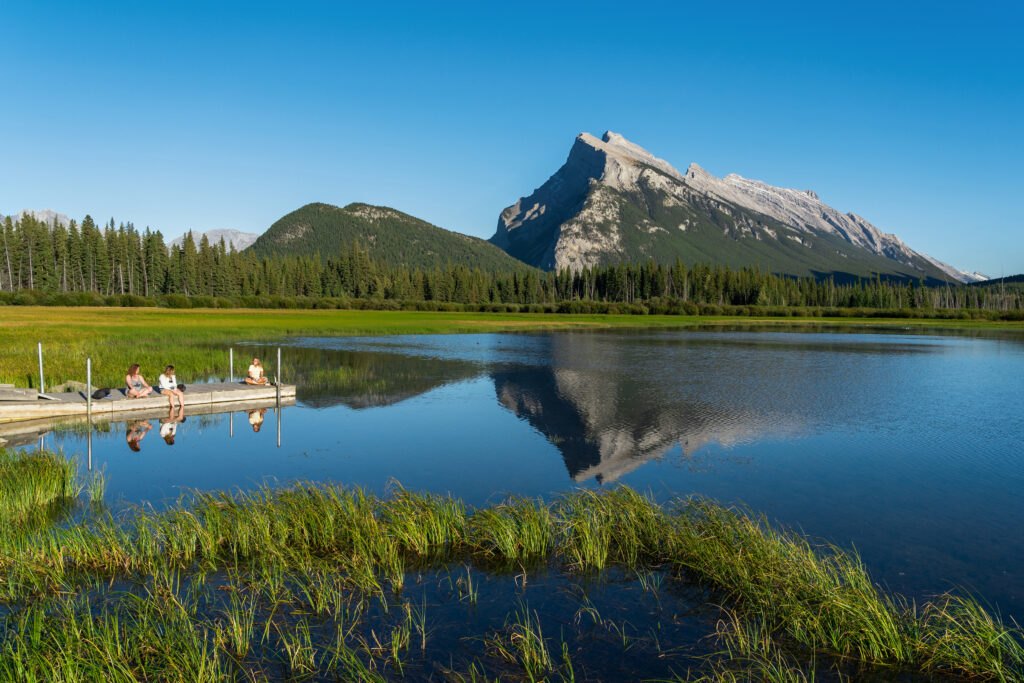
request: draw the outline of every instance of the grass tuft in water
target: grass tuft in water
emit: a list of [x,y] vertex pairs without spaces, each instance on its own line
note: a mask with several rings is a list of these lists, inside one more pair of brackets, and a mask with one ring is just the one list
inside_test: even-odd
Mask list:
[[74,461],[66,458],[60,454],[44,451],[25,453],[0,449],[0,522],[5,526],[21,526],[50,506],[72,500],[80,493],[77,483],[77,467]]

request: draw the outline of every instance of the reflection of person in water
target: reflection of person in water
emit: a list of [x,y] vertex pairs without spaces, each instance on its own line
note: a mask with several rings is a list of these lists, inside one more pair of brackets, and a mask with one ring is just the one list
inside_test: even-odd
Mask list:
[[264,420],[264,416],[267,411],[268,410],[264,408],[253,410],[248,412],[249,422],[252,427],[254,432],[259,432]]
[[129,447],[132,451],[137,452],[141,450],[140,442],[152,427],[148,421],[140,420],[133,423],[129,424],[126,430],[126,440]]
[[183,404],[180,406],[176,415],[172,404],[167,418],[160,421],[160,435],[168,445],[173,445],[175,441],[176,431],[179,423],[185,420]]

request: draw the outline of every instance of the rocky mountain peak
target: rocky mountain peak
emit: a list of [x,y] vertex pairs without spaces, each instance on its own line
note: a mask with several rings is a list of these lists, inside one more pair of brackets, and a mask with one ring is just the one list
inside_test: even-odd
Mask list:
[[621,135],[608,130],[602,137],[602,141],[619,152],[639,160],[654,160],[657,158],[645,149],[631,142]]
[[574,151],[581,145],[586,146],[588,154],[595,152],[603,156],[604,172],[596,175],[594,179],[606,181],[615,186],[622,186],[623,181],[629,183],[645,166],[653,168],[678,180],[682,180],[682,174],[666,161],[655,156],[642,147],[630,141],[621,135],[609,130],[605,132],[601,139],[585,132],[578,134]]
[[720,179],[694,163],[683,173],[620,134],[608,130],[600,139],[584,131],[577,136],[565,164],[541,186],[501,212],[492,242],[520,260],[545,269],[564,268],[576,269],[623,260],[688,258],[693,260],[708,259],[744,266],[757,262],[788,268],[793,275],[836,273],[845,278],[874,273],[897,273],[901,278],[967,279],[967,274],[913,251],[893,235],[886,234],[856,214],[843,213],[822,202],[815,191],[778,187],[732,173]]
[[696,163],[692,163],[688,166],[685,174],[686,178],[694,179],[701,178],[713,178],[713,176],[708,172]]

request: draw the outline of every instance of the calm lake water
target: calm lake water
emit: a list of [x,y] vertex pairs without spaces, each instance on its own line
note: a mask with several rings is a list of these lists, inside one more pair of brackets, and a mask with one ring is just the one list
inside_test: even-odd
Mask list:
[[[971,590],[1009,616],[1024,617],[1024,336],[960,335],[731,331],[599,332],[296,339],[283,348],[285,381],[297,381],[300,402],[280,413],[280,448],[277,412],[193,416],[177,426],[173,446],[160,437],[161,420],[152,419],[136,453],[127,446],[126,432],[146,426],[120,421],[93,435],[93,464],[107,473],[107,502],[167,504],[186,488],[220,489],[299,480],[332,481],[385,492],[394,480],[411,489],[450,493],[476,505],[498,500],[505,493],[547,496],[578,487],[608,487],[623,483],[661,497],[695,494],[747,505],[774,520],[844,547],[855,546],[878,582],[916,599],[957,587]],[[46,435],[45,444],[83,458],[87,437],[81,428]],[[271,349],[236,346],[236,356],[273,358]]]

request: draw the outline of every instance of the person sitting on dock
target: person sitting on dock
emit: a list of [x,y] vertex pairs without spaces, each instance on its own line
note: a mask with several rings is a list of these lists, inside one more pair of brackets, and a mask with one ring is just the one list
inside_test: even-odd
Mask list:
[[252,363],[249,367],[248,371],[248,375],[245,379],[245,383],[251,385],[265,385],[269,383],[268,378],[264,376],[263,367],[260,359],[254,357]]
[[158,378],[158,386],[162,395],[167,395],[171,409],[173,410],[175,397],[177,396],[179,407],[183,409],[184,405],[183,400],[183,393],[178,387],[173,365],[167,365],[163,373]]
[[153,390],[151,386],[146,382],[139,372],[140,366],[137,364],[132,364],[129,368],[126,377],[126,383],[127,387],[126,394],[127,398],[141,398],[149,396]]

